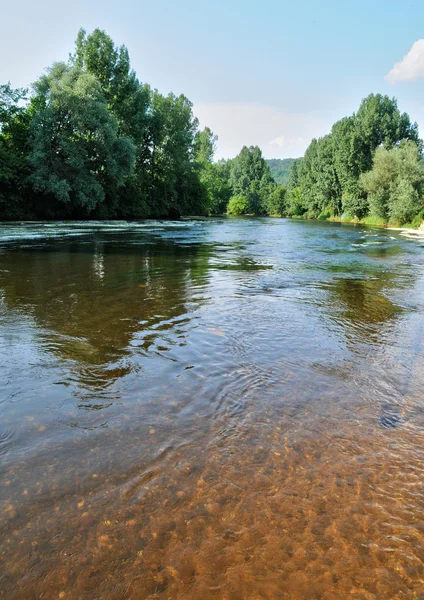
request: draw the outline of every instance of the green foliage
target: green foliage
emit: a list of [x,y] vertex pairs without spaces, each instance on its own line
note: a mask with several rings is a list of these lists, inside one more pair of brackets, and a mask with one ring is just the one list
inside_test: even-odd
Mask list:
[[[289,201],[288,214],[299,215],[302,210],[304,215],[310,218],[321,218],[341,216],[362,219],[370,213],[373,217],[396,222],[404,222],[416,215],[420,208],[421,187],[409,180],[413,154],[414,164],[418,164],[422,147],[416,124],[411,124],[408,114],[399,112],[396,100],[379,94],[372,95],[363,100],[357,113],[336,123],[329,135],[311,142],[302,160],[293,163],[289,190],[300,186],[300,195]],[[402,164],[398,164],[390,151],[407,142],[410,160],[401,159],[407,150],[400,150],[398,157]],[[411,184],[399,183],[399,169],[403,169],[405,178]],[[385,178],[390,180],[391,184],[381,182]],[[373,166],[374,154],[377,161]],[[395,178],[393,170],[398,173]]]
[[27,91],[22,89],[13,90],[9,84],[0,86],[0,214],[9,219],[16,219],[26,215],[31,216],[29,207],[25,210],[23,196],[25,192],[28,169],[26,158],[26,148],[29,131],[29,119],[24,107],[19,103],[26,98]]
[[219,163],[215,164],[212,162],[216,148],[217,137],[207,126],[204,130],[196,133],[194,147],[195,160],[198,167],[200,182],[203,187],[204,195],[204,208],[206,213],[214,215],[224,213],[231,196],[231,191],[228,182],[228,170],[224,167],[225,163]]
[[219,137],[215,136],[208,126],[205,129],[196,133],[194,143],[194,148],[195,158],[197,162],[201,165],[211,164],[216,150],[216,144]]
[[286,159],[267,159],[266,163],[267,162],[270,168],[271,175],[276,183],[285,187],[289,186],[290,174],[292,165],[296,162],[296,159],[290,158]]
[[0,132],[5,126],[9,125],[16,115],[22,112],[23,108],[19,106],[19,102],[25,98],[28,90],[22,89],[15,89],[11,88],[10,83],[4,85],[0,85]]
[[358,191],[355,195],[342,197],[343,214],[345,218],[353,218],[362,219],[368,214],[369,210],[369,203],[368,198],[364,197],[362,198]]
[[231,190],[225,170],[221,164],[212,164],[212,163],[202,168],[200,175],[200,180],[207,192],[207,203],[208,213],[212,215],[218,215],[223,214],[227,211],[227,206],[231,197]]
[[94,75],[100,85],[109,110],[114,116],[118,125],[118,134],[130,138],[135,147],[136,156],[132,175],[126,179],[125,186],[121,186],[109,199],[107,204],[103,203],[96,215],[104,218],[113,217],[141,218],[147,216],[155,216],[158,208],[148,203],[152,186],[149,175],[149,169],[151,162],[151,142],[153,126],[151,114],[151,91],[148,85],[142,85],[131,68],[128,52],[125,46],[116,47],[111,38],[103,31],[96,29],[89,36],[82,28],[77,35],[74,55],[70,57],[70,62],[84,71]]
[[302,191],[299,185],[289,191],[288,197],[287,210],[287,215],[290,216],[299,217],[303,216],[306,212],[306,207],[302,195]]
[[185,96],[163,96],[138,80],[131,66],[126,46],[117,47],[104,31],[97,29],[88,35],[82,28],[77,37],[74,54],[70,55],[68,63],[57,63],[34,84],[32,97],[26,106],[21,106],[24,90],[11,90],[10,85],[0,86],[0,218],[84,217],[111,218],[178,217],[183,214],[206,214],[227,205],[230,194],[227,176],[223,177],[222,169],[211,164],[216,140],[210,130],[198,133],[198,122],[193,116],[192,105]]
[[381,147],[377,148],[374,158],[372,170],[362,175],[359,181],[360,187],[368,194],[371,216],[402,224],[412,220],[421,210],[423,206],[422,197],[424,186],[424,171],[419,150],[416,144],[412,141],[404,141],[399,146],[388,149]]
[[244,146],[238,156],[231,161],[229,177],[229,183],[234,196],[243,195],[249,203],[248,214],[265,214],[267,211],[266,203],[268,195],[272,192],[275,183],[271,175],[269,167],[258,146],[254,146],[248,147]]
[[9,84],[0,86],[0,218],[143,218],[150,217],[177,218],[181,215],[208,214],[263,214],[324,219],[329,218],[378,219],[397,223],[418,222],[423,214],[422,144],[416,124],[411,124],[408,115],[400,113],[395,99],[377,94],[363,100],[357,113],[334,124],[330,134],[311,143],[302,159],[265,160],[258,146],[244,147],[233,160],[213,162],[217,138],[208,127],[200,131],[189,100],[183,95],[163,95],[140,82],[132,69],[126,47],[116,45],[104,31],[97,29],[90,34],[80,29],[74,50],[67,63],[55,63],[35,84],[28,102],[25,90],[13,90]]
[[334,213],[333,208],[330,204],[329,206],[323,208],[321,212],[318,216],[318,220],[327,220],[335,217]]
[[375,217],[371,216],[367,216],[360,220],[360,222],[366,225],[373,226],[384,226],[387,224],[387,220],[383,218]]
[[290,168],[288,184],[288,189],[291,190],[299,186],[299,164],[300,166],[301,159],[297,159],[292,162]]
[[241,194],[237,194],[239,195],[232,196],[228,204],[227,211],[229,215],[237,216],[249,213],[249,201],[246,197]]
[[396,222],[401,225],[413,220],[416,215],[422,209],[423,205],[421,194],[414,186],[411,182],[404,178],[401,178],[395,185],[389,198],[389,220],[392,222]]
[[193,115],[191,102],[183,95],[177,96],[170,94],[165,97],[155,91],[152,95],[152,118],[155,125],[152,137],[152,153],[150,169],[152,191],[150,197],[155,206],[159,208],[159,215],[174,215],[204,213],[206,206],[205,194],[195,170],[194,149],[195,138],[198,122]]
[[31,124],[30,150],[28,160],[33,169],[30,179],[36,192],[42,192],[55,205],[59,202],[57,210],[60,214],[68,212],[64,205],[70,205],[70,212],[79,211],[83,214],[88,214],[104,202],[107,195],[111,195],[124,183],[125,177],[131,174],[135,158],[135,148],[130,138],[119,137],[117,121],[107,108],[107,103],[98,80],[91,74],[83,71],[78,67],[71,67],[63,63],[56,63],[49,72],[35,84],[35,96],[33,101],[37,109]]
[[71,62],[77,66],[83,71],[90,73],[96,77],[106,98],[109,110],[117,117],[120,134],[132,137],[135,143],[144,143],[149,136],[148,128],[149,122],[150,87],[140,83],[131,67],[128,51],[125,46],[116,47],[111,38],[103,31],[97,28],[89,36],[82,28],[77,35],[75,54],[71,58]]
[[[398,110],[396,100],[377,94],[363,100],[357,113],[340,121],[334,125],[330,134],[311,142],[303,158],[291,161],[288,182],[288,191],[277,186],[269,169],[264,169],[263,162],[271,165],[275,173],[279,163],[275,161],[264,161],[258,147],[243,148],[240,154],[230,162],[229,184],[234,196],[241,194],[248,201],[249,207],[243,211],[255,214],[273,214],[320,219],[341,218],[364,219],[371,213],[372,218],[401,223],[414,219],[422,210],[422,188],[417,172],[421,154],[421,145],[416,124],[411,124],[409,117]],[[390,182],[383,185],[379,179],[383,175]],[[390,154],[383,162],[383,153]],[[374,156],[376,160],[372,174]]]
[[229,181],[231,161],[221,160],[216,163],[211,164],[210,169],[210,178],[209,183],[211,195],[210,194],[209,212],[213,215],[218,215],[226,213],[228,204],[232,194],[231,187]]
[[286,188],[282,186],[278,186],[274,185],[269,191],[265,199],[266,213],[273,216],[282,216],[287,215],[287,192]]

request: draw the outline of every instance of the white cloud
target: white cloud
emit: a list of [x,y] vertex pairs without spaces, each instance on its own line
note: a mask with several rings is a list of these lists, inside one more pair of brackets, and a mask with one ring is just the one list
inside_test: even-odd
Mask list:
[[392,83],[396,83],[400,81],[409,81],[418,79],[424,76],[424,39],[420,39],[414,43],[409,52],[405,55],[401,61],[397,62],[388,74],[387,73],[386,79]]
[[200,127],[209,126],[218,137],[218,149],[216,158],[230,158],[238,154],[243,145],[259,145],[266,158],[280,158],[297,157],[303,155],[312,138],[322,136],[329,132],[333,121],[311,113],[296,113],[284,112],[270,105],[243,103],[220,103],[218,104],[200,104],[194,106],[194,112],[200,122]]
[[277,137],[268,144],[274,145],[280,148],[290,148],[290,147],[303,144],[305,140],[301,137],[291,137],[283,135]]

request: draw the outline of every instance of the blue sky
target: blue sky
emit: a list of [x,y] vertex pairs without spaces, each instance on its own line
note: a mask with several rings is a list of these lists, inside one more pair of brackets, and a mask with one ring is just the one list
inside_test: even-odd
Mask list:
[[[164,92],[184,93],[194,103],[194,110],[202,125],[209,125],[219,137],[218,157],[233,157],[244,144],[259,144],[267,157],[301,156],[312,138],[326,134],[334,121],[356,110],[362,98],[372,92],[385,93],[398,98],[400,108],[417,120],[424,135],[424,44],[413,45],[424,38],[424,2],[392,0],[296,0],[229,0],[225,1],[183,0],[141,0],[101,1],[23,0],[13,3],[0,0],[3,25],[0,40],[0,82],[10,81],[15,87],[29,85],[52,61],[66,59],[73,46],[78,29],[82,26],[89,31],[97,27],[105,29],[117,44],[126,43],[130,53],[132,64],[140,79]],[[392,72],[393,67],[411,51],[410,55]]]

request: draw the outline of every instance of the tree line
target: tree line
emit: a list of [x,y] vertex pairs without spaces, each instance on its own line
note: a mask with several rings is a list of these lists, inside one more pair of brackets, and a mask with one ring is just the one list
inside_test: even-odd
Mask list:
[[[290,174],[286,186],[277,184],[271,174],[277,178],[276,169],[287,166],[287,162],[265,161],[258,147],[244,147],[236,158],[211,165],[211,172],[219,174],[221,182],[220,190],[227,190],[227,198],[213,207],[219,212],[231,214],[252,214],[275,215],[314,219],[341,219],[418,226],[424,219],[424,186],[423,143],[419,137],[417,123],[412,123],[408,115],[399,111],[396,99],[378,94],[371,94],[362,101],[358,111],[334,124],[330,133],[319,139],[313,139],[302,158],[290,161]],[[212,191],[211,196],[217,198],[218,194]]]
[[[104,31],[97,29],[90,34],[81,28],[68,62],[56,62],[32,85],[30,94],[26,89],[12,89],[10,84],[0,85],[0,219],[76,219],[93,218],[104,219],[177,218],[183,215],[200,215],[249,212],[255,214],[267,214],[278,199],[277,186],[258,147],[244,148],[238,157],[230,161],[213,162],[217,138],[208,127],[201,131],[189,100],[183,95],[163,95],[138,79],[131,66],[126,46],[118,47]],[[242,196],[242,207],[237,206]]]
[[419,223],[423,216],[424,173],[422,163],[422,145],[416,124],[412,124],[408,115],[399,111],[395,99],[373,94],[363,101],[357,113],[336,123],[329,135],[311,142],[303,158],[291,161],[289,178],[286,172],[290,162],[265,161],[259,146],[244,147],[235,159],[214,161],[217,138],[208,127],[200,131],[189,100],[183,95],[163,95],[138,79],[132,68],[126,46],[117,47],[106,32],[96,29],[89,35],[81,28],[69,61],[54,63],[32,86],[30,91],[0,84],[0,219],[106,219],[177,218],[183,215],[253,214],[314,218],[374,218],[397,223]]
[[184,96],[163,95],[138,79],[131,67],[126,46],[117,47],[105,32],[97,29],[89,35],[81,28],[76,41],[75,50],[67,62],[54,63],[33,85],[30,94],[24,89],[14,90],[8,85],[0,85],[0,219],[47,218],[126,218],[177,217],[182,214],[202,214],[208,211],[207,191],[201,180],[202,166],[195,155],[203,143],[190,101]]
[[[408,115],[399,111],[396,99],[378,94],[371,94],[362,101],[358,111],[334,124],[330,133],[319,139],[313,139],[302,158],[291,161],[287,186],[279,186],[268,177],[277,168],[278,162],[267,161],[273,171],[265,169],[259,186],[256,179],[249,187],[232,186],[233,195],[228,204],[227,212],[246,213],[264,214],[313,219],[354,220],[375,223],[419,226],[424,219],[424,180],[423,143],[419,136],[417,123],[412,123]],[[258,161],[259,149],[243,148],[240,155],[223,166],[231,173],[242,171],[247,175],[250,169],[242,168],[246,161],[241,158],[248,153]],[[251,201],[251,189],[259,189],[261,200],[259,204]],[[248,180],[242,176],[239,181]]]
[[424,172],[422,156],[423,144],[419,137],[417,123],[411,123],[408,115],[399,111],[396,100],[379,94],[372,94],[362,101],[358,112],[335,123],[330,134],[319,139],[313,139],[303,158],[297,160],[292,164],[285,210],[286,216],[293,216],[323,219],[341,217],[341,218],[390,223],[419,225],[424,218]]

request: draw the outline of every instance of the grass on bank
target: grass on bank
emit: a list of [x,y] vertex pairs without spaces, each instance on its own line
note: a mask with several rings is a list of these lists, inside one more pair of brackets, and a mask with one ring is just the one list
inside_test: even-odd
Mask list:
[[[320,215],[316,218],[312,218],[305,215],[295,215],[287,216],[279,214],[272,214],[268,217],[277,218],[288,218],[298,220],[314,220],[350,224],[354,224],[387,228],[414,229],[412,230],[424,229],[424,220],[420,217],[415,218],[412,222],[404,223],[389,222],[382,218],[368,216],[361,219],[356,217],[344,216],[336,216]],[[251,216],[256,216],[252,214]]]
[[339,216],[337,217],[330,217],[324,220],[332,222],[336,222],[356,224],[386,228],[393,228],[415,229],[419,229],[424,226],[424,222],[421,217],[415,218],[412,222],[406,223],[389,222],[383,218],[368,216],[362,219],[358,219],[357,217],[344,216],[344,217]]

